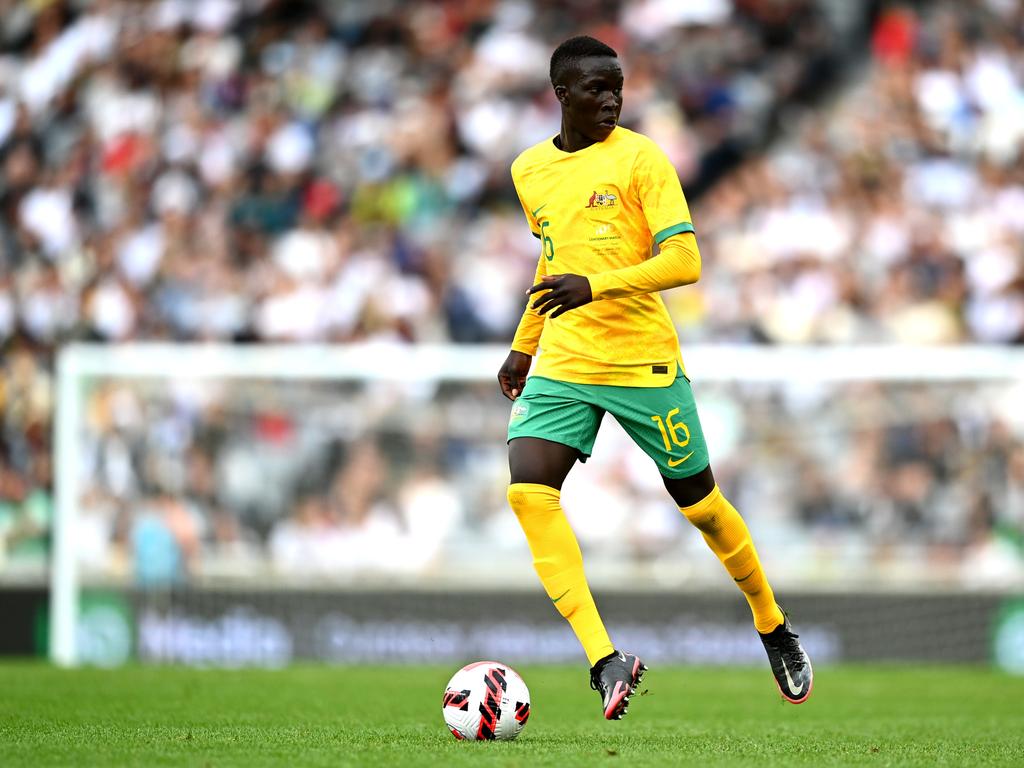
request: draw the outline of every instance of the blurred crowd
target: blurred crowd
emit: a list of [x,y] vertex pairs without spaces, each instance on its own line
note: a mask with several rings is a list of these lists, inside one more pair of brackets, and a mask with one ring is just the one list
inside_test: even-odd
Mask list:
[[695,216],[702,249],[710,264],[699,290],[678,298],[693,311],[694,335],[776,342],[847,343],[1022,343],[1024,332],[1024,3],[1016,2],[928,3],[929,15],[920,16],[907,6],[896,6],[881,13],[871,34],[872,65],[827,108],[808,113],[778,150],[750,160],[714,188],[699,205]]
[[0,57],[0,144],[3,148],[3,226],[0,230],[0,340],[17,333],[46,346],[71,338],[278,341],[396,339],[472,341],[507,339],[522,309],[515,288],[531,277],[537,252],[516,210],[508,168],[518,151],[558,131],[559,112],[548,82],[547,63],[553,45],[574,32],[589,30],[621,47],[629,75],[624,121],[651,134],[667,149],[686,181],[706,184],[744,150],[766,140],[784,107],[826,86],[836,58],[826,19],[812,0],[681,3],[658,2],[546,3],[524,1],[332,3],[256,0],[54,2],[12,3],[0,22],[6,54]]
[[[88,432],[77,469],[84,482],[76,550],[81,564],[88,573],[134,579],[139,585],[169,585],[190,578],[249,579],[272,571],[278,580],[415,574],[436,565],[455,528],[466,522],[464,502],[479,500],[478,484],[466,476],[481,465],[500,475],[501,417],[469,429],[480,391],[464,390],[445,396],[430,388],[415,398],[402,390],[356,385],[212,383],[171,386],[157,381],[147,386],[112,383],[96,388],[87,405]],[[421,427],[411,430],[401,415],[417,410]],[[488,477],[487,487],[500,488],[498,477]]]
[[[502,586],[531,571],[527,546],[505,500],[507,465],[503,439],[508,407],[491,383],[385,386],[354,383],[104,382],[87,399],[85,435],[75,469],[83,484],[75,549],[89,578],[130,580],[140,586],[166,587],[191,581],[252,583],[269,577],[274,584],[416,582]],[[779,585],[920,584],[990,587],[1024,582],[1024,458],[1019,383],[852,384],[807,386],[698,384],[704,430],[712,441],[716,478],[749,521],[773,577]],[[667,496],[656,468],[613,420],[606,420],[591,458],[572,472],[563,489],[563,503],[587,554],[589,575],[599,584],[656,583],[668,586],[724,585],[719,564]]]
[[[474,342],[509,340],[538,251],[524,226],[507,170],[521,149],[558,131],[558,109],[547,80],[547,56],[557,42],[580,31],[601,37],[620,52],[626,74],[623,124],[654,137],[673,162],[690,197],[705,266],[701,283],[665,295],[684,341],[1018,343],[1024,339],[1024,4],[1015,0],[850,3],[829,0],[380,0],[374,3],[315,3],[283,0],[0,0],[0,551],[46,553],[52,484],[53,355],[62,342],[80,340]],[[315,493],[295,489],[298,506],[287,524],[273,525],[238,501],[199,504],[205,523],[173,548],[164,523],[140,539],[166,554],[160,574],[179,572],[210,536],[235,537],[232,552],[264,547],[300,571],[319,560],[302,533],[347,515],[368,517],[376,469],[373,446],[340,452]],[[112,478],[92,490],[122,543],[138,521],[177,519],[170,531],[189,531],[181,497],[204,499],[225,458],[190,432],[167,427],[179,468],[167,469],[177,480],[140,481],[132,441],[102,440]],[[810,520],[866,516],[869,508],[815,497],[828,485],[809,465],[789,494],[789,515]],[[933,487],[950,473],[935,461],[915,475],[892,469],[876,479],[886,499],[915,485]],[[1009,426],[993,454],[995,473],[1018,475],[1021,434]],[[423,493],[452,493],[435,480],[441,469],[423,468]],[[355,563],[370,546],[340,534]],[[339,511],[345,486],[364,512]],[[382,538],[412,528],[377,526]]]

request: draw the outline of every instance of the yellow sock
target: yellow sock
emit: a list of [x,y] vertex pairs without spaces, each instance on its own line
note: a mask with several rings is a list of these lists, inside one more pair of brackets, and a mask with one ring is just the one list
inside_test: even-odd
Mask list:
[[560,505],[560,492],[552,487],[537,484],[515,483],[508,488],[508,499],[526,536],[533,558],[533,565],[548,595],[561,615],[567,619],[582,646],[592,667],[600,659],[612,653],[614,649],[598,612],[584,574],[582,556],[577,540]]
[[721,561],[747,599],[753,614],[755,626],[759,633],[768,633],[784,622],[784,616],[775,601],[773,592],[765,576],[747,526],[737,511],[725,498],[716,484],[712,492],[698,503],[680,510],[693,525],[699,529],[708,545]]

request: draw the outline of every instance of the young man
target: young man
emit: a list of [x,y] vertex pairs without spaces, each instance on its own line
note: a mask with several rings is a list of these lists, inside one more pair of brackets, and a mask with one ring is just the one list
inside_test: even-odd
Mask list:
[[[700,275],[700,257],[687,205],[674,168],[651,140],[617,125],[622,103],[623,76],[615,50],[590,37],[575,37],[560,44],[551,57],[550,76],[562,113],[561,134],[525,150],[512,165],[512,176],[530,228],[542,245],[535,284],[508,356],[497,376],[504,394],[514,402],[508,432],[511,481],[507,496],[528,540],[536,570],[549,597],[574,630],[591,664],[591,685],[601,693],[605,718],[621,719],[646,667],[636,655],[615,650],[599,615],[584,574],[580,548],[560,505],[560,487],[575,462],[589,457],[603,413],[610,412],[658,466],[667,489],[684,516],[699,529],[747,599],[781,693],[786,700],[801,704],[812,691],[812,667],[767,581],[744,521],[716,486],[688,378],[684,375],[676,332],[658,291],[696,282]],[[539,346],[543,350],[532,376],[526,377]]]

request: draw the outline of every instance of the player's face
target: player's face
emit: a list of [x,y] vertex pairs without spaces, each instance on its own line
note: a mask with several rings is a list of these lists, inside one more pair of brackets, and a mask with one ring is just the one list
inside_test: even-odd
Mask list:
[[622,106],[623,74],[617,58],[604,56],[580,59],[577,77],[555,90],[563,106],[563,117],[574,130],[594,141],[605,141],[617,124]]

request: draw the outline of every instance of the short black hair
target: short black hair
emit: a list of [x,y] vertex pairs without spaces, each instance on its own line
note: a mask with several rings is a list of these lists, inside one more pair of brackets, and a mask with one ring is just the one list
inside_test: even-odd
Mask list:
[[618,58],[616,51],[606,44],[592,37],[586,36],[575,36],[564,41],[553,52],[550,63],[550,79],[553,86],[560,84],[568,71],[578,65],[579,60],[589,57],[602,56]]

